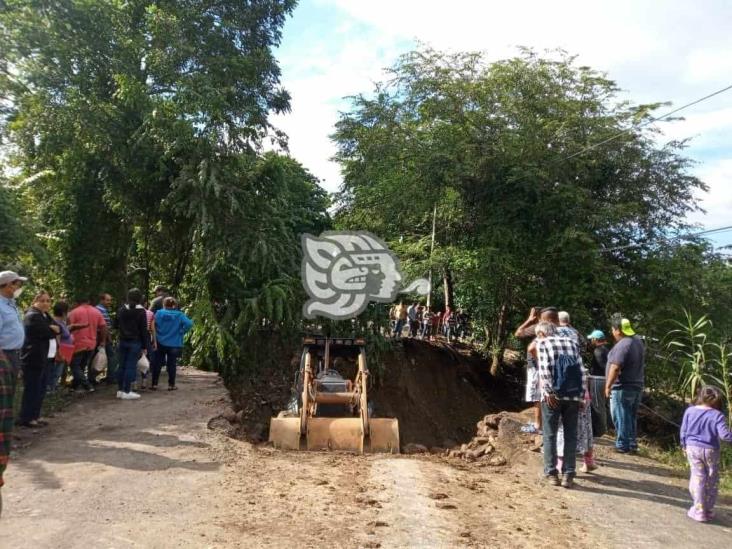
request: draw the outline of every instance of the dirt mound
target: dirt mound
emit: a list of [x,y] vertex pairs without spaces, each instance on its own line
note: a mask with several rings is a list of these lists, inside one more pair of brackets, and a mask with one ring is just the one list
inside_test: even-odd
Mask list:
[[439,344],[435,345],[417,340],[404,340],[402,344],[384,357],[382,379],[372,394],[375,417],[396,417],[399,421],[401,445],[419,444],[429,448],[436,447],[451,448],[457,444],[469,441],[474,434],[476,421],[488,413],[506,409],[514,409],[519,400],[515,399],[513,385],[493,378],[488,374],[488,364],[485,359],[466,350]]
[[[411,444],[448,449],[470,440],[475,433],[475,423],[489,413],[505,410],[515,410],[520,401],[520,389],[513,379],[496,379],[490,376],[487,361],[467,347],[459,347],[408,339],[394,344],[393,349],[381,355],[377,365],[373,358],[370,365],[375,382],[370,393],[374,417],[393,417],[399,420],[401,447]],[[264,442],[268,436],[269,419],[288,406],[292,393],[292,386],[299,363],[299,354],[288,361],[284,360],[275,368],[263,369],[245,381],[230,386],[233,408],[224,415],[234,426],[234,436],[254,442]],[[353,365],[343,364],[343,375],[350,376]]]

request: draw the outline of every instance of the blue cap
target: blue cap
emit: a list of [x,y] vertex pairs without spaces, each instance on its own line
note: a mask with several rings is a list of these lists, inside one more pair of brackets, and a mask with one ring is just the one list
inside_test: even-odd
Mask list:
[[597,329],[587,336],[588,339],[592,339],[603,340],[605,339],[605,335],[603,331]]

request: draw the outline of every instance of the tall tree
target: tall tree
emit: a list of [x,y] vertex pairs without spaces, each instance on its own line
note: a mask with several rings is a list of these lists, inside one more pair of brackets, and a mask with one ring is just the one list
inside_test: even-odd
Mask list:
[[[609,306],[636,312],[637,273],[648,273],[647,263],[673,234],[685,229],[685,215],[697,207],[692,194],[705,186],[688,173],[681,142],[658,146],[651,131],[634,129],[660,105],[634,105],[616,100],[617,85],[599,72],[575,64],[574,58],[560,53],[545,59],[528,50],[511,59],[488,64],[480,53],[447,54],[427,49],[407,54],[393,68],[388,82],[378,84],[373,94],[354,97],[352,109],[341,116],[334,135],[344,175],[337,220],[342,226],[368,228],[397,243],[410,259],[411,269],[438,269],[452,275],[456,304],[467,308],[485,331],[496,371],[511,321],[532,305],[558,304],[578,313],[578,320],[590,322],[592,311],[602,315]],[[437,206],[437,249],[430,262],[426,253],[432,211]]]

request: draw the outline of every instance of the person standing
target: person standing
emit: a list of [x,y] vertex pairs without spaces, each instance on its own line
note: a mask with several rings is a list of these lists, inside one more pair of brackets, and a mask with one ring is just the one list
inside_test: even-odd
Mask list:
[[89,304],[89,299],[82,297],[77,300],[77,306],[68,314],[68,323],[80,326],[74,335],[74,352],[71,364],[73,379],[71,388],[78,391],[81,387],[89,392],[94,392],[92,381],[95,375],[91,370],[91,358],[99,342],[106,342],[107,336],[106,322],[100,311]]
[[127,295],[127,303],[119,309],[115,321],[115,326],[119,333],[119,367],[117,373],[118,390],[116,397],[125,400],[132,400],[141,398],[139,394],[131,390],[137,374],[137,363],[141,355],[146,355],[149,344],[149,337],[146,312],[142,305],[143,297],[142,292],[136,288],[132,288]]
[[690,477],[689,490],[694,503],[686,515],[699,522],[706,522],[714,518],[713,510],[718,494],[720,458],[720,441],[732,444],[732,434],[721,411],[724,398],[720,390],[712,386],[704,386],[699,392],[694,406],[688,407],[684,414],[680,431],[680,442],[690,466]]
[[[21,354],[21,359],[24,389],[19,417],[17,423],[22,426],[31,427],[46,426],[46,422],[40,420],[41,409],[45,393],[49,354],[51,343],[56,344],[56,337],[61,331],[48,314],[51,306],[51,300],[49,294],[41,290],[34,298],[31,306],[24,317],[25,341]],[[53,356],[56,357],[56,348],[53,348]]]
[[156,313],[153,322],[154,345],[157,349],[153,371],[152,390],[157,390],[160,374],[165,364],[168,374],[168,390],[176,390],[176,373],[177,361],[181,354],[183,346],[183,338],[193,325],[193,321],[177,308],[177,301],[170,296],[164,299],[164,308]]
[[536,335],[536,326],[540,319],[540,310],[536,307],[532,307],[526,320],[515,331],[514,336],[518,339],[525,340],[527,344],[526,363],[525,401],[533,406],[534,422],[526,425],[522,426],[521,431],[526,433],[535,434],[541,433],[542,427],[541,400],[541,392],[540,388],[538,364],[536,360],[536,347],[534,342]]
[[603,436],[607,430],[608,407],[604,389],[605,386],[607,361],[609,350],[604,332],[597,329],[587,336],[589,347],[592,352],[590,374],[590,381],[589,385],[591,400],[591,413],[593,436],[598,437]]
[[419,303],[415,302],[407,308],[407,313],[409,328],[409,337],[416,338],[418,324],[417,319],[418,313],[418,309]]
[[4,484],[4,473],[7,467],[11,450],[12,433],[13,425],[13,415],[14,411],[13,406],[15,383],[15,372],[13,366],[7,358],[4,352],[0,349],[0,515],[2,508],[2,487]]
[[21,367],[21,360],[20,356],[25,337],[25,332],[15,300],[20,296],[23,290],[23,283],[27,281],[27,277],[22,277],[12,271],[2,271],[0,275],[0,347],[12,367],[14,374],[12,386],[14,391],[17,375]]
[[153,315],[164,307],[163,303],[165,298],[169,296],[169,291],[166,286],[161,285],[157,285],[154,289],[155,296],[150,305],[150,309]]
[[637,414],[644,386],[645,346],[632,328],[630,321],[620,315],[614,315],[611,320],[612,333],[616,343],[609,352],[607,374],[605,384],[605,395],[610,401],[611,416],[616,432],[616,440],[615,445],[617,453],[627,453],[637,451]]
[[558,332],[561,334],[565,329],[569,331],[564,333],[571,333],[578,343],[580,347],[580,351],[586,348],[586,342],[584,336],[575,328],[571,325],[570,316],[567,311],[559,311],[557,315],[559,328]]
[[[544,463],[544,474],[548,482],[553,485],[560,485],[559,473],[562,473],[561,485],[566,488],[572,488],[576,471],[576,458],[578,415],[587,386],[587,381],[583,365],[579,346],[573,338],[556,335],[557,328],[552,322],[542,321],[536,327],[536,333],[547,334],[542,339],[538,339],[536,345],[542,400]],[[561,472],[557,468],[557,437],[560,421],[564,431],[564,458]]]
[[110,313],[113,303],[113,297],[108,293],[102,293],[99,297],[96,307],[103,316],[106,326],[106,340],[103,344],[101,341],[99,345],[104,347],[107,358],[107,374],[103,381],[109,384],[116,382],[116,362],[112,332],[113,325]]
[[401,301],[396,309],[395,314],[396,318],[396,322],[393,334],[395,338],[401,338],[403,329],[408,317],[407,312],[407,308]]
[[594,376],[600,376],[605,377],[608,358],[609,350],[604,332],[598,329],[597,329],[587,336],[589,346],[592,351],[592,359],[591,363],[590,374]]

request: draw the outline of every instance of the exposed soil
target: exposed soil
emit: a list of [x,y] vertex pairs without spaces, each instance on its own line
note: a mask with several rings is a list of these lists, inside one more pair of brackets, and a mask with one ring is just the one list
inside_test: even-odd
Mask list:
[[229,405],[225,390],[214,374],[183,370],[177,392],[146,393],[140,401],[117,401],[111,391],[84,396],[38,432],[23,430],[24,448],[12,457],[3,490],[4,514],[0,522],[2,547],[39,548],[112,547],[116,548],[363,547],[625,547],[728,547],[732,534],[732,501],[721,500],[714,524],[697,524],[684,517],[689,501],[685,480],[646,458],[615,455],[604,440],[597,450],[600,469],[594,474],[580,475],[572,492],[539,483],[540,453],[516,451],[509,466],[491,467],[433,455],[405,456],[283,452],[227,437],[213,427],[229,425],[223,420],[208,421]]
[[[486,413],[515,409],[520,403],[516,382],[496,380],[489,375],[487,361],[467,347],[446,345],[442,342],[431,344],[417,340],[404,339],[380,357],[379,375],[370,392],[375,417],[393,417],[399,420],[401,445],[418,444],[428,448],[437,447],[449,448],[470,440],[475,433],[475,425]],[[267,439],[269,419],[286,407],[292,395],[292,388],[300,357],[297,353],[289,361],[285,359],[271,371],[264,371],[231,389],[235,412],[242,412],[234,437],[253,442],[261,442]],[[353,378],[356,366],[343,361],[339,367],[343,376]]]

